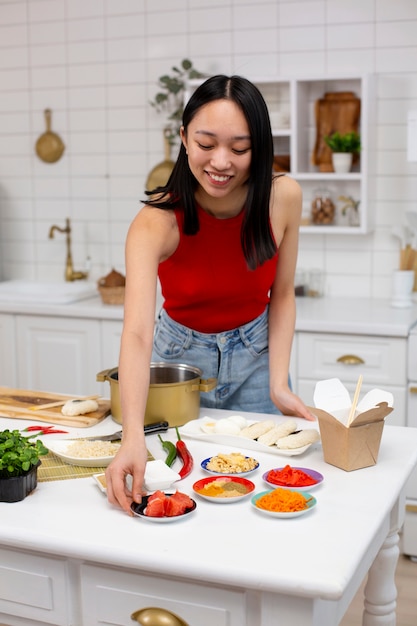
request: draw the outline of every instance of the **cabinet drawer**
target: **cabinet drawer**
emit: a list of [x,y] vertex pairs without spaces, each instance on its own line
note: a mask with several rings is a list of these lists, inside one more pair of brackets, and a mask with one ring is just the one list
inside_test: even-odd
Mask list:
[[58,626],[66,626],[74,623],[70,604],[68,600],[66,579],[68,575],[66,562],[58,559],[41,557],[37,555],[25,554],[4,549],[0,549],[0,613],[28,619],[38,622]]
[[89,626],[103,626],[109,624],[120,626],[132,626],[133,622],[131,618],[132,613],[144,608],[154,607],[171,611],[180,617],[191,626],[242,626],[247,623],[246,618],[247,610],[245,593],[238,591],[227,591],[223,589],[154,576],[149,574],[145,575],[85,564],[81,566],[81,580],[82,608],[84,623]]
[[318,380],[336,377],[341,379],[345,383],[351,381],[357,381],[359,374],[363,375],[364,383],[375,385],[405,385],[406,378],[407,346],[406,338],[374,337],[358,335],[348,335],[309,333],[300,332],[298,338],[297,365],[298,377]]

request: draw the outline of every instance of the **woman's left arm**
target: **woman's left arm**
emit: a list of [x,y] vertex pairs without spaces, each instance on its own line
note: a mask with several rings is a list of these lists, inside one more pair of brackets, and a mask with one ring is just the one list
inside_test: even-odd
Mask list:
[[279,257],[276,274],[271,292],[269,312],[269,353],[270,375],[270,393],[273,403],[286,415],[293,415],[312,420],[316,420],[301,399],[290,390],[288,381],[291,352],[295,327],[296,310],[294,278],[297,260],[299,229],[302,206],[302,194],[301,189],[297,182],[287,176],[274,178],[271,195],[271,225],[279,251]]

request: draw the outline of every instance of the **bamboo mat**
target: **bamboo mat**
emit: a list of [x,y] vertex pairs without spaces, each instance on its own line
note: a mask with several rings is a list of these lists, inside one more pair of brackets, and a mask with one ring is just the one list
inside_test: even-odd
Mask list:
[[[87,467],[72,465],[65,462],[51,452],[46,455],[41,457],[41,464],[38,469],[38,482],[54,481],[79,478],[91,477],[95,474],[102,473],[106,468],[101,466],[95,467]],[[155,460],[152,455],[148,450],[148,460]]]
[[62,480],[89,477],[95,474],[103,472],[105,468],[101,467],[87,467],[71,465],[63,461],[52,453],[50,452],[46,455],[41,457],[41,464],[38,470],[38,482],[42,482]]

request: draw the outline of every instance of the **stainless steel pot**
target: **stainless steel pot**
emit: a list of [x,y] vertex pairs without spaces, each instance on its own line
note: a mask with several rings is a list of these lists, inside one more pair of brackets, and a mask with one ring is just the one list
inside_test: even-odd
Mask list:
[[[216,387],[217,379],[211,378],[202,380],[202,370],[193,366],[182,364],[175,364],[152,362],[150,366],[150,382],[144,424],[148,424],[157,421],[164,420],[168,421],[170,426],[179,426],[189,421],[199,417],[200,405],[200,392],[208,392]],[[122,414],[118,378],[118,367],[113,369],[105,370],[97,374],[97,380],[101,382],[108,380],[110,385],[111,415],[117,423],[122,424]]]

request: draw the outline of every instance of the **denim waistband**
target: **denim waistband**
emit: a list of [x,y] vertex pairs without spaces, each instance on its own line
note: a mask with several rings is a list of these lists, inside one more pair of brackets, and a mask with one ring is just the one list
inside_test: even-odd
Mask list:
[[239,327],[218,333],[203,333],[189,328],[173,320],[163,308],[160,312],[159,318],[162,323],[176,332],[180,333],[186,339],[186,343],[191,343],[192,339],[208,345],[240,340],[244,343],[250,343],[253,338],[268,325],[268,315],[269,307],[267,306],[262,314],[253,320]]

